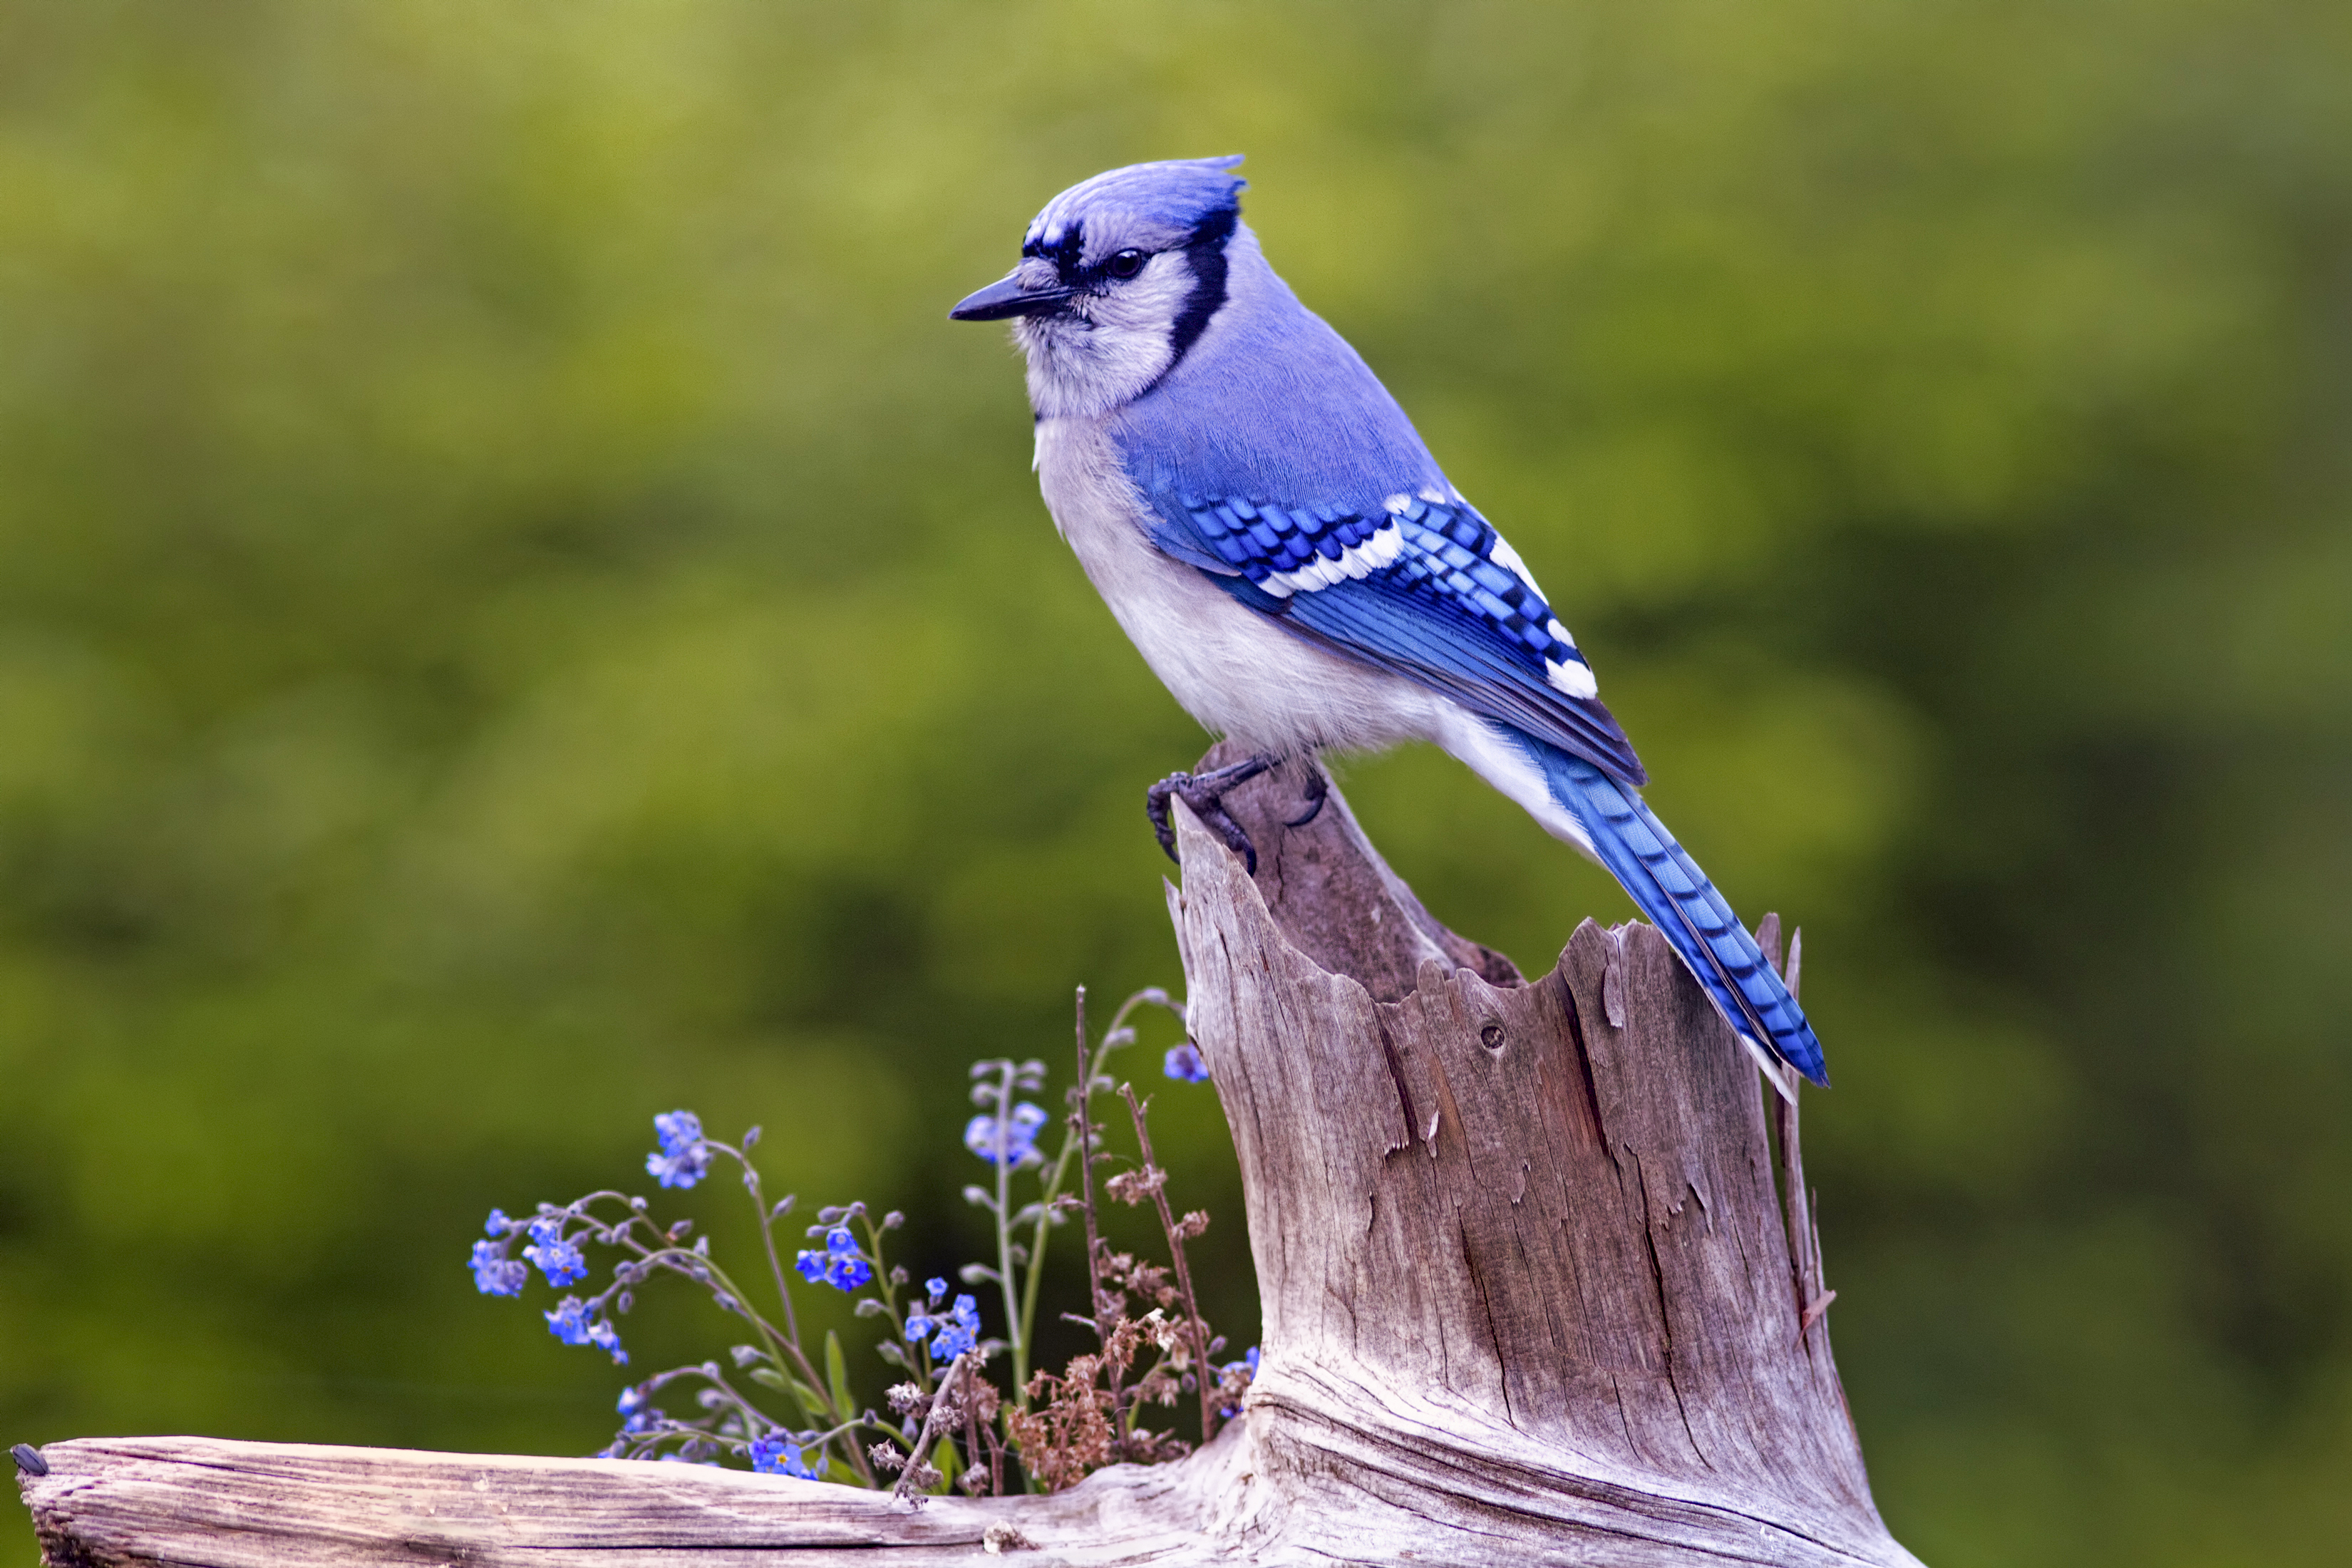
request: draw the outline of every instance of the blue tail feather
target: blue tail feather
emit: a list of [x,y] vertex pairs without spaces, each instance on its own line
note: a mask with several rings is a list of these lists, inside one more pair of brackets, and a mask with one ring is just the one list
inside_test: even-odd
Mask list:
[[1543,742],[1522,736],[1521,742],[1540,764],[1555,800],[1584,826],[1599,857],[1684,960],[1737,1031],[1818,1085],[1829,1084],[1821,1047],[1800,1005],[1712,883],[1637,794],[1614,781],[1592,764]]

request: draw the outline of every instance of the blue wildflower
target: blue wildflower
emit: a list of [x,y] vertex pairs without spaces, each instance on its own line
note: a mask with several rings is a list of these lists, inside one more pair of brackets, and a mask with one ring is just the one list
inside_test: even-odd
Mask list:
[[666,1418],[664,1411],[650,1405],[648,1393],[641,1386],[632,1385],[624,1389],[617,1403],[617,1411],[625,1417],[621,1431],[625,1434],[641,1434],[652,1429]]
[[974,1298],[968,1294],[960,1294],[955,1300],[949,1323],[932,1342],[931,1352],[935,1359],[945,1361],[974,1349],[981,1324]]
[[968,1124],[963,1141],[971,1152],[992,1164],[1024,1164],[1035,1155],[1034,1144],[1037,1134],[1048,1120],[1047,1114],[1036,1105],[1025,1101],[1016,1104],[1002,1127],[996,1115],[984,1113],[973,1117]]
[[523,1257],[541,1269],[551,1286],[562,1288],[585,1279],[588,1270],[585,1258],[579,1247],[557,1233],[543,1241],[536,1241],[523,1248]]
[[662,1152],[675,1156],[684,1153],[692,1146],[704,1141],[698,1116],[690,1111],[681,1110],[675,1112],[656,1114],[654,1121]]
[[981,1324],[974,1297],[961,1293],[949,1311],[934,1314],[919,1310],[908,1315],[905,1333],[909,1343],[930,1338],[930,1354],[934,1361],[945,1362],[975,1348]]
[[485,1233],[493,1237],[507,1235],[513,1229],[514,1223],[501,1209],[494,1208],[490,1212],[485,1226]]
[[860,1253],[854,1235],[846,1226],[837,1226],[826,1233],[824,1250],[803,1249],[796,1254],[795,1270],[808,1281],[826,1283],[847,1293],[862,1287],[875,1278],[872,1264]]
[[826,1239],[828,1260],[825,1277],[827,1282],[846,1292],[862,1287],[872,1279],[874,1271],[870,1263],[859,1253],[855,1237],[845,1226],[837,1226],[828,1233]]
[[617,1333],[613,1324],[600,1315],[592,1318],[590,1304],[574,1296],[566,1296],[559,1302],[557,1308],[543,1314],[552,1333],[564,1344],[591,1345],[608,1351],[617,1364],[627,1364],[626,1352],[621,1349]]
[[934,1277],[925,1281],[925,1289],[928,1296],[933,1300],[943,1300],[949,1290],[948,1283],[943,1278]]
[[770,1435],[754,1439],[750,1446],[750,1455],[755,1472],[766,1474],[778,1474],[799,1479],[816,1479],[815,1472],[803,1462],[802,1447],[783,1435]]
[[589,1342],[588,1331],[587,1304],[576,1296],[565,1296],[555,1308],[543,1313],[552,1333],[563,1343],[583,1346]]
[[505,1244],[484,1240],[473,1244],[470,1262],[478,1289],[481,1293],[500,1296],[519,1296],[528,1280],[530,1271],[523,1264],[507,1257]]
[[654,1120],[660,1148],[646,1157],[646,1170],[665,1187],[691,1188],[707,1173],[711,1155],[697,1114],[684,1110],[656,1115]]
[[1192,1083],[1206,1082],[1210,1076],[1204,1060],[1195,1044],[1189,1039],[1171,1048],[1165,1055],[1163,1074],[1171,1079]]

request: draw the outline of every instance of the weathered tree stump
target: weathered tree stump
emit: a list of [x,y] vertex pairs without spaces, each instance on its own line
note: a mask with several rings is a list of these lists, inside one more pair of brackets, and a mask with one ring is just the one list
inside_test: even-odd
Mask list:
[[1188,981],[1190,1016],[1234,1132],[1264,1309],[1264,1362],[1244,1417],[1181,1465],[1111,1469],[1061,1495],[894,1508],[883,1494],[672,1465],[488,1458],[168,1438],[58,1442],[20,1479],[54,1568],[166,1563],[228,1567],[331,1562],[604,1564],[766,1560],[870,1564],[964,1561],[984,1548],[1049,1563],[1915,1564],[1878,1520],[1832,1358],[1792,1110],[1782,1106],[1779,1192],[1757,1070],[1662,938],[1646,926],[1579,928],[1555,970],[1527,983],[1504,958],[1439,927],[1371,849],[1336,790],[1314,823],[1294,829],[1307,775],[1296,764],[1262,776],[1228,799],[1261,852],[1255,879],[1189,815],[1178,814],[1184,888],[1169,891]]
[[1784,1121],[1801,1272],[1776,1190],[1759,1072],[1662,937],[1648,926],[1579,928],[1554,971],[1526,984],[1502,958],[1439,927],[1380,859],[1336,794],[1313,825],[1294,831],[1305,775],[1295,769],[1265,776],[1227,803],[1261,849],[1255,885],[1197,824],[1185,825],[1183,892],[1173,894],[1193,1027],[1223,1097],[1241,1162],[1265,1315],[1265,1356],[1248,1418],[1255,1510],[1272,1540],[1353,1560],[1479,1562],[1910,1563],[1878,1519],[1831,1355],[1791,1115]]

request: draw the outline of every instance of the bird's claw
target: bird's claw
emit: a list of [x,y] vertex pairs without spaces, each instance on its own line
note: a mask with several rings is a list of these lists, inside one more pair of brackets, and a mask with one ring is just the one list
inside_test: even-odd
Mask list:
[[1315,821],[1323,808],[1329,794],[1329,783],[1320,768],[1310,758],[1307,763],[1307,778],[1305,788],[1305,809],[1301,815],[1286,822],[1286,826],[1292,828],[1303,827]]
[[1256,853],[1244,829],[1223,808],[1223,795],[1274,766],[1274,758],[1259,755],[1202,774],[1178,772],[1151,785],[1147,792],[1147,814],[1160,846],[1171,860],[1178,860],[1175,834],[1168,803],[1171,797],[1182,800],[1204,826],[1217,833],[1228,847],[1244,858],[1246,869],[1254,876],[1256,867]]

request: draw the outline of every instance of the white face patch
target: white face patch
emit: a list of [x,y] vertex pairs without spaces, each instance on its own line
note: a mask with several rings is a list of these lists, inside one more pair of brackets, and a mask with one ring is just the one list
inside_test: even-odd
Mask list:
[[1169,248],[1150,257],[1135,279],[1109,283],[1101,293],[1083,292],[1073,300],[1070,313],[1020,319],[1013,334],[1028,359],[1028,388],[1034,411],[1045,417],[1081,417],[1102,414],[1137,396],[1165,373],[1172,360],[1171,336],[1197,281],[1182,250]]

